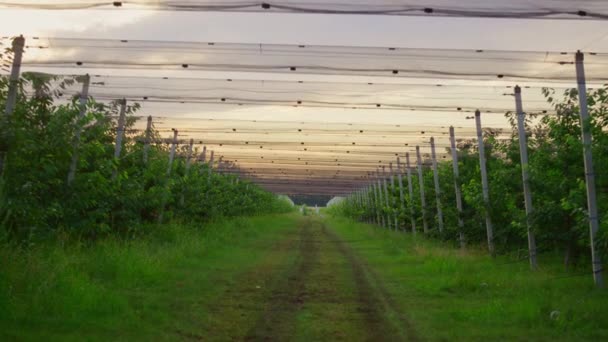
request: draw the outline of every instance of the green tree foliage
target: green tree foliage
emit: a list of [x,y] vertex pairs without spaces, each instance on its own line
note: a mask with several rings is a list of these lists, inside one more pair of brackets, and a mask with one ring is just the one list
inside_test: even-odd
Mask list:
[[[86,105],[86,115],[79,121],[79,98],[63,100],[65,88],[78,82],[76,78],[62,78],[38,74],[24,74],[20,81],[16,108],[10,116],[2,115],[0,131],[1,139],[0,149],[6,157],[0,184],[0,236],[19,241],[28,241],[62,232],[92,240],[108,234],[132,235],[144,223],[157,222],[162,211],[165,220],[203,222],[217,217],[256,214],[290,209],[288,204],[253,184],[231,175],[209,172],[209,165],[194,160],[186,171],[187,146],[181,147],[168,175],[169,145],[163,142],[156,131],[152,130],[152,141],[147,164],[143,161],[145,134],[133,129],[138,103],[127,106],[126,132],[120,159],[114,160],[114,148],[117,131],[116,122],[120,107],[120,103],[100,104],[90,98]],[[82,127],[76,176],[72,184],[68,184],[67,177],[74,149],[75,132]],[[0,78],[0,106],[4,109],[9,80]]]
[[[555,108],[556,114],[533,113],[526,116],[529,156],[529,166],[534,212],[531,220],[540,253],[557,250],[563,253],[565,265],[570,265],[589,255],[589,236],[582,143],[577,89],[569,89],[558,95],[553,89],[542,89],[546,99]],[[457,140],[460,176],[458,181],[462,188],[464,231],[467,242],[481,244],[486,242],[485,214],[488,210],[494,225],[494,241],[499,253],[527,249],[527,230],[516,119],[515,113],[507,113],[506,117],[512,125],[512,133],[509,139],[498,139],[498,132],[491,129],[484,129],[484,138],[490,193],[490,204],[488,208],[483,202],[477,141],[473,140]],[[601,227],[598,241],[601,252],[606,256],[608,249],[608,94],[608,87],[588,91],[588,98],[591,121],[584,124],[589,126],[593,136],[593,150]],[[397,197],[397,202],[389,201],[389,207],[379,202],[374,194],[370,191],[371,202],[362,206],[352,197],[331,209],[336,212],[363,220],[377,222],[377,212],[386,215],[398,214],[402,229],[410,230],[410,205],[414,205],[417,230],[422,231],[421,209],[418,176],[415,168],[412,172],[414,195],[411,199],[407,190],[407,178],[403,172],[404,196],[404,207],[400,203],[397,182],[392,183],[388,196]],[[452,165],[451,161],[440,161],[439,168],[442,206],[444,211],[445,229],[442,235],[437,230],[435,194],[432,169],[426,167],[423,175],[426,197],[427,220],[432,228],[430,235],[448,241],[458,242],[458,213],[456,209]]]

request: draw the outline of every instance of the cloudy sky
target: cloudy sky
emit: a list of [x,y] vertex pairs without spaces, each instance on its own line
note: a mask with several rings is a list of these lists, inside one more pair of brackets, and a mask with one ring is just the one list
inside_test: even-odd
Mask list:
[[[392,16],[324,15],[302,14],[177,12],[128,10],[124,9],[53,11],[2,9],[0,13],[0,32],[7,37],[21,34],[27,36],[124,40],[139,40],[265,44],[312,45],[441,49],[552,52],[572,52],[579,50],[587,52],[608,53],[608,26],[605,21],[583,20],[535,20],[513,19],[436,18]],[[465,118],[471,114],[448,112],[419,112],[383,111],[359,109],[355,111],[341,108],[296,108],[273,106],[251,106],[239,107],[156,104],[144,106],[141,114],[165,117],[164,128],[175,127],[192,132],[182,136],[204,140],[215,139],[262,140],[259,135],[251,133],[256,129],[274,133],[265,140],[286,141],[304,141],[311,144],[325,141],[350,142],[354,138],[344,130],[361,130],[372,127],[379,134],[357,137],[361,145],[380,140],[389,144],[406,141],[412,145],[428,140],[428,135],[412,134],[404,131],[437,131],[439,146],[447,145],[445,132],[450,124],[467,134],[473,133],[474,122]],[[205,78],[245,80],[296,80],[291,75],[232,72],[203,72]],[[502,87],[515,84],[508,80],[479,81],[458,96],[475,98],[475,92],[486,87]],[[259,151],[251,151],[244,147],[217,146],[210,146],[226,155],[227,160],[231,155],[264,154]],[[492,127],[508,127],[503,115],[485,115],[484,125]],[[339,76],[305,75],[307,81],[332,82],[345,81]],[[278,154],[291,158],[311,156],[302,152],[268,152],[266,160]],[[310,128],[310,135],[296,137],[290,130],[304,123]],[[330,159],[347,156],[327,146],[328,152],[319,152],[318,157]],[[361,84],[384,81],[373,77],[346,79]],[[250,131],[237,137],[226,135],[232,128]],[[342,134],[330,136],[314,133],[337,128]],[[44,56],[44,51],[27,53],[24,61]],[[526,95],[530,98],[540,99],[539,88],[534,88]],[[129,70],[104,71],[106,75],[129,74]],[[385,130],[402,129],[404,133],[402,140],[396,131],[387,136]],[[163,70],[164,74],[179,78],[181,72]],[[192,133],[212,127],[217,133]],[[264,125],[262,121],[284,121],[286,124],[270,123]],[[393,153],[395,147],[375,149]],[[387,91],[373,96],[396,96]],[[81,68],[78,72],[98,72]],[[251,120],[258,120],[257,127]],[[503,97],[495,101],[506,101]]]

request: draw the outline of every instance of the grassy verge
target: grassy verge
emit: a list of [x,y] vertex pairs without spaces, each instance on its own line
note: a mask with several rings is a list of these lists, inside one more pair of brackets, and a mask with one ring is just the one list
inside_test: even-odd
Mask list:
[[560,271],[560,264],[555,260],[541,260],[541,269],[536,272],[531,272],[526,261],[517,262],[504,258],[491,259],[481,251],[462,252],[419,237],[415,238],[408,234],[390,232],[341,218],[328,218],[327,224],[345,240],[350,241],[353,248],[385,281],[389,291],[405,310],[420,336],[427,340],[532,340],[539,341],[608,340],[608,291],[594,289],[591,276],[577,276]]
[[205,316],[208,304],[231,284],[220,280],[230,278],[255,264],[263,255],[268,241],[278,240],[293,230],[297,217],[293,215],[233,219],[196,229],[173,225],[164,226],[142,239],[129,242],[106,240],[89,247],[61,247],[56,244],[41,245],[24,252],[8,246],[0,246],[0,340],[82,340],[84,336],[88,340],[173,340],[204,336],[199,319]]

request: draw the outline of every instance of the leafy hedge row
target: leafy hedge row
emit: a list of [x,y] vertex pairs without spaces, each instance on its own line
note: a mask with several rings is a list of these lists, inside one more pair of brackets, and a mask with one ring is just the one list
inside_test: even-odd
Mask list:
[[[108,233],[131,234],[141,223],[157,222],[165,201],[163,217],[167,220],[202,222],[215,217],[245,215],[288,210],[289,205],[272,194],[247,181],[239,180],[234,176],[208,172],[209,164],[194,162],[187,173],[185,164],[186,146],[181,146],[168,177],[169,146],[161,142],[158,132],[154,131],[147,164],[143,162],[144,134],[132,130],[136,119],[133,115],[140,107],[136,104],[127,107],[126,133],[120,158],[115,160],[113,155],[116,135],[116,118],[120,107],[118,103],[100,104],[89,98],[85,117],[78,123],[79,104],[76,98],[65,104],[56,104],[63,88],[77,80],[25,73],[22,78],[16,107],[11,116],[2,115],[0,130],[1,138],[0,150],[6,155],[4,171],[0,183],[0,237],[23,240],[65,232],[93,239]],[[72,157],[74,137],[77,127],[83,127],[78,153],[79,159],[75,180],[70,186],[66,181]],[[8,86],[7,78],[0,78],[0,106],[4,109]]]
[[[558,250],[563,252],[567,265],[589,255],[589,237],[581,129],[579,117],[578,96],[576,89],[570,89],[558,96],[553,89],[542,89],[548,101],[555,109],[557,114],[528,114],[526,123],[528,136],[529,164],[533,204],[535,210],[531,219],[539,253]],[[460,176],[464,206],[463,218],[465,223],[464,233],[468,243],[482,243],[486,242],[485,211],[489,210],[494,226],[494,241],[499,253],[527,249],[526,237],[527,233],[516,117],[515,113],[506,113],[512,127],[511,139],[497,139],[497,130],[485,129],[484,137],[490,193],[490,205],[487,209],[483,202],[478,151],[474,140],[459,140],[457,144]],[[608,250],[608,87],[593,90],[588,94],[591,132],[593,136],[593,148],[600,220],[600,231],[597,243],[604,256]],[[368,221],[375,220],[377,210],[386,217],[398,216],[402,229],[410,229],[410,204],[415,210],[414,218],[420,231],[422,226],[421,209],[417,173],[414,169],[412,173],[414,196],[410,199],[407,189],[407,177],[403,176],[405,199],[405,207],[401,209],[397,180],[389,186],[390,206],[375,202],[373,206],[358,207],[353,196],[334,209],[345,215]],[[456,208],[452,160],[439,162],[440,195],[446,224],[443,234],[439,234],[436,223],[429,233],[440,239],[458,242],[458,213]],[[432,169],[425,169],[423,174],[428,220],[432,226],[437,222],[434,184]]]

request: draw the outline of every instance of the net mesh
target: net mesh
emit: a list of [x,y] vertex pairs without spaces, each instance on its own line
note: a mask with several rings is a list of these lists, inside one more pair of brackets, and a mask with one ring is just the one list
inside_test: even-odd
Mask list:
[[330,2],[318,0],[300,1],[296,0],[252,1],[228,0],[219,1],[197,0],[142,0],[120,1],[60,1],[13,0],[0,2],[0,6],[12,8],[31,8],[60,10],[97,8],[101,9],[124,8],[185,11],[256,12],[335,14],[380,15],[460,16],[473,17],[508,18],[573,18],[608,19],[608,4],[602,0],[538,0],[534,1],[524,0],[463,0],[459,1],[445,0],[424,0],[420,1],[408,0],[334,0]]
[[[530,113],[554,114],[541,91],[543,86],[564,89],[576,86],[572,53],[453,50],[250,44],[232,44],[212,42],[169,42],[28,37],[22,68],[23,72],[52,74],[70,77],[87,73],[91,75],[90,95],[100,102],[107,102],[124,98],[141,104],[140,116],[131,134],[141,133],[145,129],[146,117],[151,116],[165,143],[170,143],[171,129],[178,129],[181,145],[193,139],[199,153],[204,145],[224,161],[239,168],[225,166],[222,172],[234,172],[254,179],[274,191],[286,193],[347,193],[380,165],[386,166],[409,153],[414,161],[415,147],[420,145],[425,165],[430,163],[429,137],[435,137],[439,159],[449,159],[448,125],[455,126],[459,142],[476,139],[473,114],[476,109],[482,110],[484,123],[500,140],[511,135],[511,129],[503,114],[514,109],[513,86],[519,84],[523,89],[525,110]],[[587,52],[585,62],[589,87],[604,87],[608,78],[608,54]],[[77,83],[59,91],[60,101],[68,101],[79,94],[81,85]],[[2,46],[10,46],[10,39],[0,39]]]

